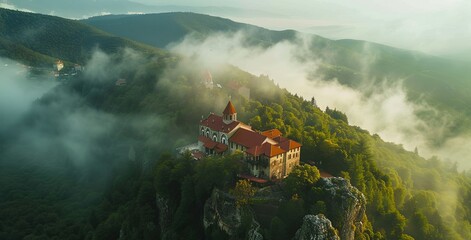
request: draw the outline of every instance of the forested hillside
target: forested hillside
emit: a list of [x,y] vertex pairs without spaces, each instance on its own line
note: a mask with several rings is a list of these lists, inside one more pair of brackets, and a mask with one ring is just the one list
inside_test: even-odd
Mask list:
[[[310,35],[311,45],[307,48],[312,52],[306,55],[309,58],[322,60],[324,64],[316,74],[327,80],[337,79],[341,83],[351,87],[364,87],[365,77],[369,81],[381,82],[386,80],[391,81],[404,80],[411,98],[417,100],[424,97],[435,106],[471,113],[471,109],[466,104],[467,95],[464,89],[471,89],[468,79],[470,71],[465,64],[442,58],[368,42],[355,40],[331,40],[314,35]],[[180,41],[189,34],[195,34],[200,38],[205,38],[215,33],[234,33],[240,31],[246,31],[247,44],[254,45],[261,45],[267,47],[283,41],[297,41],[296,36],[302,33],[291,31],[274,31],[251,25],[234,22],[228,19],[192,13],[162,13],[158,14],[130,15],[114,15],[94,17],[82,21],[85,23],[114,34],[148,44],[156,47],[163,48],[169,44]]]
[[251,25],[239,23],[223,18],[193,13],[180,13],[167,13],[136,15],[120,15],[100,16],[82,20],[82,22],[113,34],[144,43],[160,48],[164,48],[169,44],[181,41],[187,34],[195,34],[195,36],[202,39],[213,33],[234,33],[242,30],[249,31],[252,35],[251,39],[246,40],[248,44],[259,44],[265,46],[269,46],[275,43],[285,40],[293,40],[295,36],[296,32],[291,30],[283,31],[271,31],[266,29]]
[[77,21],[51,16],[16,11],[0,8],[0,56],[6,57],[34,66],[51,66],[56,59],[61,59],[69,63],[77,63],[84,64],[90,57],[92,52],[97,48],[109,53],[116,52],[119,48],[128,47],[155,54],[159,54],[159,50],[150,47],[143,44],[137,43],[114,36],[92,27],[83,24]]
[[[206,67],[194,59],[181,56],[173,58],[125,48],[111,53],[97,51],[89,56],[88,68],[80,75],[56,86],[34,102],[15,124],[0,130],[0,239],[117,239],[121,237],[131,239],[155,239],[160,237],[162,223],[156,203],[156,194],[170,198],[174,218],[166,226],[180,238],[191,239],[213,238],[224,239],[222,235],[212,235],[205,231],[203,224],[203,205],[215,187],[224,190],[234,189],[235,179],[239,167],[234,160],[238,155],[207,159],[199,163],[184,157],[174,157],[174,148],[196,141],[200,118],[210,112],[220,113],[230,97],[237,109],[239,119],[261,130],[278,128],[287,136],[303,144],[301,161],[315,163],[319,169],[349,180],[366,197],[366,216],[362,221],[363,229],[354,229],[357,239],[471,239],[471,177],[465,172],[459,172],[455,166],[434,158],[427,160],[415,153],[406,151],[398,144],[384,142],[378,135],[373,135],[358,127],[348,125],[348,116],[337,110],[322,111],[309,99],[305,99],[278,87],[274,81],[265,76],[255,76],[231,65],[221,64],[212,73],[214,82],[221,85],[210,90],[200,83]],[[280,236],[290,236],[300,226],[300,218],[306,214],[322,213],[328,217],[334,216],[328,202],[322,200],[323,192],[314,181],[292,188],[288,179],[287,202],[282,203],[275,221],[261,226],[264,239],[275,239]],[[62,45],[47,45],[56,57],[68,60]],[[234,85],[250,88],[250,100],[233,90]],[[116,79],[126,79],[126,85],[116,85]],[[42,20],[42,15],[25,14]],[[276,229],[285,234],[277,236]],[[305,167],[315,173],[314,167]],[[304,182],[301,172],[299,179]],[[24,99],[19,94],[17,100]]]
[[[162,48],[171,46],[187,37],[202,40],[213,37],[216,42],[241,37],[242,45],[232,46],[254,52],[260,52],[260,47],[268,50],[272,47],[276,49],[278,43],[283,47],[288,43],[292,44],[295,58],[300,64],[315,65],[306,73],[311,81],[337,82],[360,93],[363,98],[368,98],[387,89],[397,87],[406,92],[406,100],[418,106],[413,114],[426,125],[416,129],[424,135],[426,148],[432,149],[442,147],[451,139],[469,136],[471,132],[469,128],[470,124],[471,109],[469,103],[471,99],[468,93],[471,89],[471,71],[466,63],[369,42],[345,39],[341,40],[333,40],[288,30],[284,31],[274,31],[221,18],[193,13],[165,13],[161,14],[127,15],[93,17],[83,22],[114,34]],[[198,44],[201,42],[195,41],[191,44]],[[239,35],[230,35],[235,33],[242,33]],[[220,37],[225,34],[226,38]]]

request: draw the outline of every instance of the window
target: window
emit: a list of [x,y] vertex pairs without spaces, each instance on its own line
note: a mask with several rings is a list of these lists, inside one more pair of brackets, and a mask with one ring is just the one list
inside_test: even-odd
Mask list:
[[206,137],[210,138],[208,137],[210,137],[210,132],[208,128],[206,130]]
[[224,135],[222,135],[221,139],[221,143],[222,143],[227,145],[226,140],[227,142],[226,136]]
[[205,131],[203,127],[201,127],[201,135],[205,136],[203,135],[205,135]]

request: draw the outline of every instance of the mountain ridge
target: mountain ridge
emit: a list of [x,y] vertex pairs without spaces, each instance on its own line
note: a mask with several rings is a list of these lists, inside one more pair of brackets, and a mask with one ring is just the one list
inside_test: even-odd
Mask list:
[[121,48],[128,47],[145,52],[153,52],[157,54],[162,54],[161,51],[152,47],[126,39],[111,35],[101,30],[87,25],[77,21],[53,16],[4,9],[0,9],[0,43],[5,50],[2,55],[27,64],[34,65],[51,65],[57,58],[68,62],[84,64],[93,52],[98,48],[106,52],[114,52]]
[[[400,86],[405,92],[408,101],[419,106],[425,105],[434,109],[423,113],[417,113],[417,117],[432,124],[429,120],[435,110],[439,110],[441,116],[446,116],[451,119],[452,126],[448,127],[449,133],[441,136],[427,136],[427,139],[439,139],[437,140],[428,140],[427,144],[440,146],[451,137],[455,137],[463,133],[470,134],[471,117],[462,117],[471,115],[471,106],[466,103],[471,102],[471,97],[468,93],[471,89],[471,70],[467,66],[466,62],[456,61],[419,52],[389,46],[382,44],[349,39],[332,40],[315,35],[308,34],[302,36],[311,39],[309,43],[300,50],[305,61],[318,63],[318,69],[308,73],[308,78],[313,81],[320,80],[327,82],[336,81],[342,85],[360,92],[366,98],[371,94],[382,90],[380,86]],[[126,37],[158,47],[164,48],[181,41],[188,36],[200,42],[214,34],[228,34],[228,40],[235,32],[244,32],[242,39],[242,47],[259,47],[267,49],[281,42],[288,42],[296,47],[300,33],[293,30],[275,31],[247,24],[240,23],[227,19],[203,14],[189,13],[162,13],[158,14],[130,15],[121,15],[117,21],[114,16],[101,16],[82,21],[117,35]],[[438,124],[428,126],[433,130],[447,124],[449,119],[442,119]],[[127,29],[133,29],[132,35]],[[138,28],[133,26],[142,26]]]
[[[349,125],[347,117],[336,110],[323,112],[315,103],[281,88],[266,75],[256,76],[231,65],[223,65],[211,74],[216,85],[211,89],[201,83],[201,73],[206,67],[197,59],[182,56],[170,64],[161,64],[152,51],[147,58],[134,53],[123,56],[123,51],[115,51],[119,46],[101,57],[112,60],[99,63],[86,74],[80,74],[57,86],[34,102],[8,136],[0,135],[0,188],[7,198],[0,198],[0,239],[44,238],[103,239],[108,238],[157,239],[162,228],[156,204],[157,193],[168,196],[170,200],[167,210],[175,215],[169,229],[177,236],[220,239],[224,237],[206,232],[203,221],[203,205],[215,187],[231,192],[241,168],[241,155],[213,157],[197,162],[187,156],[175,157],[164,153],[173,151],[175,147],[195,141],[198,133],[197,127],[202,114],[221,111],[230,95],[239,112],[238,118],[257,129],[280,129],[286,136],[303,142],[302,159],[338,177],[347,187],[349,182],[365,195],[366,201],[366,214],[354,229],[348,222],[345,229],[356,230],[355,238],[362,239],[467,239],[471,234],[470,215],[471,184],[468,172],[458,172],[456,165],[433,158],[426,160],[417,153],[406,151],[401,145],[384,142],[380,137],[358,127]],[[296,232],[305,213],[329,215],[339,211],[341,216],[328,217],[335,223],[337,217],[350,217],[339,206],[345,206],[340,194],[336,200],[329,197],[330,191],[312,183],[320,177],[316,167],[305,164],[287,182],[286,201],[282,202],[276,213],[276,218],[262,221],[261,233],[274,238]],[[233,84],[248,87],[251,92],[249,100],[229,87]],[[56,56],[66,59],[68,45],[55,45]],[[268,38],[250,43],[265,46],[274,43]],[[69,29],[58,28],[58,32],[66,34]],[[23,94],[8,103],[23,99]],[[39,42],[51,48],[47,40]],[[116,84],[118,79],[123,79],[125,84]],[[256,203],[265,204],[259,198]]]
[[[188,12],[172,12],[168,13],[139,14],[135,15],[109,15],[92,17],[81,21],[119,36],[122,36],[152,45],[161,48],[165,48],[168,44],[176,42],[183,39],[187,34],[192,33],[200,34],[203,37],[208,34],[220,31],[229,32],[236,32],[241,30],[252,31],[256,33],[261,30],[265,31],[263,37],[273,38],[272,40],[278,41],[288,39],[293,39],[295,32],[294,30],[271,31],[265,28],[249,24],[235,22],[229,19],[210,15]],[[137,29],[133,29],[137,32],[128,33],[121,31],[132,28],[132,26],[139,26],[146,29],[145,34]],[[269,34],[272,32],[276,32],[276,34]],[[108,21],[111,20],[116,22]]]

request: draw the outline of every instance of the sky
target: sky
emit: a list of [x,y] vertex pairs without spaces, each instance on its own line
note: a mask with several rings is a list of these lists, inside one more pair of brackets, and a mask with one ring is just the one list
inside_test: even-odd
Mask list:
[[[304,32],[317,33],[328,38],[349,38],[367,40],[403,48],[421,51],[438,55],[458,54],[464,50],[471,51],[471,2],[464,0],[419,0],[411,1],[407,0],[387,1],[357,0],[302,0],[280,1],[260,0],[256,1],[242,0],[216,1],[197,1],[199,6],[225,6],[264,11],[274,15],[248,16],[235,17],[234,19],[274,29],[283,29],[292,28]],[[196,4],[192,1],[185,0],[167,1],[137,0],[142,3],[177,4],[185,5]]]
[[[471,58],[471,10],[471,2],[464,0],[420,0],[410,1],[406,0],[388,1],[356,0],[300,0],[282,1],[260,0],[255,1],[243,0],[228,0],[224,1],[204,0],[174,0],[170,1],[158,0],[135,0],[131,2],[126,0],[84,0],[80,1],[64,0],[0,0],[0,6],[20,9],[72,18],[82,18],[100,14],[175,11],[193,11],[230,18],[236,21],[253,24],[275,30],[294,29],[302,32],[313,33],[333,39],[355,39],[372,41],[396,47],[420,51],[430,54],[450,57]],[[151,5],[154,7],[147,7],[143,5]]]

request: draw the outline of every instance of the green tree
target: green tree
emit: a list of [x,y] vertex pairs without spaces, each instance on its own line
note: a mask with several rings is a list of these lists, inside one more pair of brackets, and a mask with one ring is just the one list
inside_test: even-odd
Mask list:
[[320,177],[320,173],[318,169],[314,166],[308,165],[309,164],[304,164],[295,167],[285,180],[286,185],[288,192],[292,195],[297,194],[301,196],[305,194],[309,190],[311,189],[314,184],[318,181]]
[[280,240],[289,239],[289,237],[287,234],[286,229],[286,225],[279,217],[275,216],[272,220],[270,226],[270,233],[269,231],[270,239],[273,240]]
[[255,189],[248,180],[239,180],[236,184],[235,188],[230,192],[234,195],[235,199],[236,197],[236,202],[237,206],[246,206],[254,195],[256,191]]
[[306,214],[304,206],[304,199],[291,199],[288,201],[283,203],[278,210],[277,216],[282,219],[285,224],[285,228],[288,236],[294,236],[295,233],[301,226],[303,218]]

